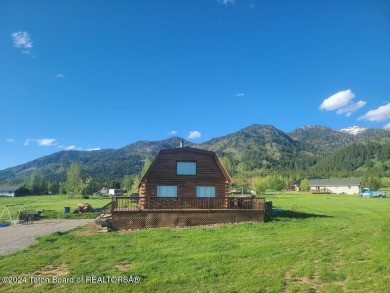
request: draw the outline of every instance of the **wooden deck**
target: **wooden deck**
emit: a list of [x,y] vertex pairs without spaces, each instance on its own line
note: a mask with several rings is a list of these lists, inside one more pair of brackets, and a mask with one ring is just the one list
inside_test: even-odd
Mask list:
[[114,229],[123,230],[129,230],[144,229],[162,227],[178,227],[229,223],[252,222],[265,222],[266,207],[264,198],[181,198],[166,198],[144,197],[133,198],[125,197],[114,197],[112,204],[112,224]]
[[315,188],[317,189],[312,189],[309,191],[313,194],[330,194],[334,193],[330,190],[326,188]]

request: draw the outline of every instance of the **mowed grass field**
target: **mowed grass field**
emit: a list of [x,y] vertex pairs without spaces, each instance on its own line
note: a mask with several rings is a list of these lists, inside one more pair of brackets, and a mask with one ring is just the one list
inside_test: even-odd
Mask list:
[[[111,202],[111,198],[98,196],[92,196],[88,199],[70,198],[64,195],[53,195],[49,196],[37,196],[15,197],[0,197],[0,215],[3,213],[1,220],[8,220],[9,218],[8,211],[4,209],[6,205],[12,205],[8,207],[12,220],[17,219],[17,213],[20,208],[21,203],[26,210],[45,210],[42,214],[43,218],[71,218],[75,219],[83,217],[96,217],[96,214],[90,213],[82,215],[74,214],[72,213],[79,203],[86,202],[90,204],[94,208],[100,208]],[[64,214],[64,207],[70,207],[71,214]]]
[[[235,225],[173,229],[169,228],[128,232],[118,232],[97,234],[92,227],[81,228],[65,233],[59,233],[40,238],[39,243],[12,255],[0,257],[0,277],[10,276],[22,278],[20,284],[1,283],[1,292],[235,292],[389,292],[390,284],[390,198],[372,199],[349,195],[312,195],[308,193],[291,193],[269,198],[277,211],[272,221],[265,223],[244,223]],[[125,282],[123,278],[132,276],[138,283]],[[59,283],[60,280],[74,283]],[[41,277],[35,280],[31,277]]]

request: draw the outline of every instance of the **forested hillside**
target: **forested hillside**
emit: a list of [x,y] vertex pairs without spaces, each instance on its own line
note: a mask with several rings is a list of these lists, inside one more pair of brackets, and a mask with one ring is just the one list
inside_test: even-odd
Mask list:
[[182,141],[184,145],[208,150],[215,151],[221,159],[231,175],[235,176],[239,173],[251,176],[272,174],[276,172],[290,177],[317,176],[327,177],[336,176],[349,176],[366,173],[388,176],[390,167],[389,158],[390,152],[389,143],[390,131],[381,129],[368,129],[355,135],[330,129],[322,126],[308,126],[297,129],[290,133],[283,132],[271,125],[261,125],[255,124],[242,129],[234,133],[212,139],[201,144],[194,144],[178,137],[174,137],[160,141],[140,141],[118,149],[111,149],[95,151],[61,151],[15,167],[0,171],[0,183],[11,184],[19,184],[23,182],[33,174],[38,174],[46,180],[57,183],[65,182],[68,169],[72,163],[80,164],[94,181],[108,185],[113,182],[121,182],[125,176],[140,174],[142,168],[147,157],[153,158],[162,149],[179,147]]
[[239,165],[250,174],[265,174],[271,171],[280,170],[304,170],[313,165],[320,157],[306,151],[301,141],[295,140],[287,134],[270,125],[252,125],[234,133],[226,136],[213,139],[199,146],[206,149],[214,151],[218,154],[218,156],[223,158],[231,164],[233,173]]
[[367,129],[355,135],[344,132],[334,130],[328,127],[322,126],[307,126],[296,129],[288,135],[295,140],[300,142],[303,149],[313,154],[324,157],[332,153],[336,150],[356,142],[367,141],[383,137],[386,137],[390,135],[390,131],[383,129]]
[[356,176],[363,175],[370,173],[370,175],[381,176],[390,176],[390,139],[386,138],[386,139],[361,143],[356,143],[341,149],[326,157],[320,161],[310,169],[310,173],[325,177],[333,176],[338,177]]
[[91,177],[92,176],[96,181],[105,182],[116,181],[120,182],[123,178],[123,176],[137,174],[141,171],[146,156],[154,157],[160,149],[177,147],[182,140],[188,145],[193,145],[188,142],[180,138],[175,137],[166,140],[154,142],[141,141],[116,150],[80,151],[61,151],[15,167],[0,171],[0,182],[16,184],[24,181],[33,172],[37,172],[48,180],[59,182],[66,180],[66,171],[72,163],[77,163],[82,165]]

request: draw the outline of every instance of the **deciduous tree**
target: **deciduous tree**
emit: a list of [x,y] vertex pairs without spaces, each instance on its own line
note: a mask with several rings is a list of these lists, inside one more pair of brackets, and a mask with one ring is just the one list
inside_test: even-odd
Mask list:
[[307,179],[303,179],[302,181],[301,179],[300,187],[302,191],[309,191],[310,185],[310,181]]
[[266,190],[268,187],[268,182],[267,178],[263,177],[254,177],[252,181],[252,187],[256,192],[258,194],[264,194]]
[[67,194],[72,197],[76,195],[84,195],[88,192],[91,191],[90,188],[93,184],[93,180],[87,176],[87,174],[85,170],[82,165],[76,163],[72,163],[69,168],[67,172],[67,178],[65,182],[64,183],[64,187],[66,191]]

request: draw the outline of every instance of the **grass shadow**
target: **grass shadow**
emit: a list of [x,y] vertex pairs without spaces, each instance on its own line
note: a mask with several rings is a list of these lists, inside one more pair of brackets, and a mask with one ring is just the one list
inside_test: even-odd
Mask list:
[[277,221],[285,218],[296,219],[320,218],[332,218],[332,216],[325,215],[319,214],[315,214],[309,213],[299,212],[295,210],[291,210],[273,209],[271,215],[271,216],[268,221]]

